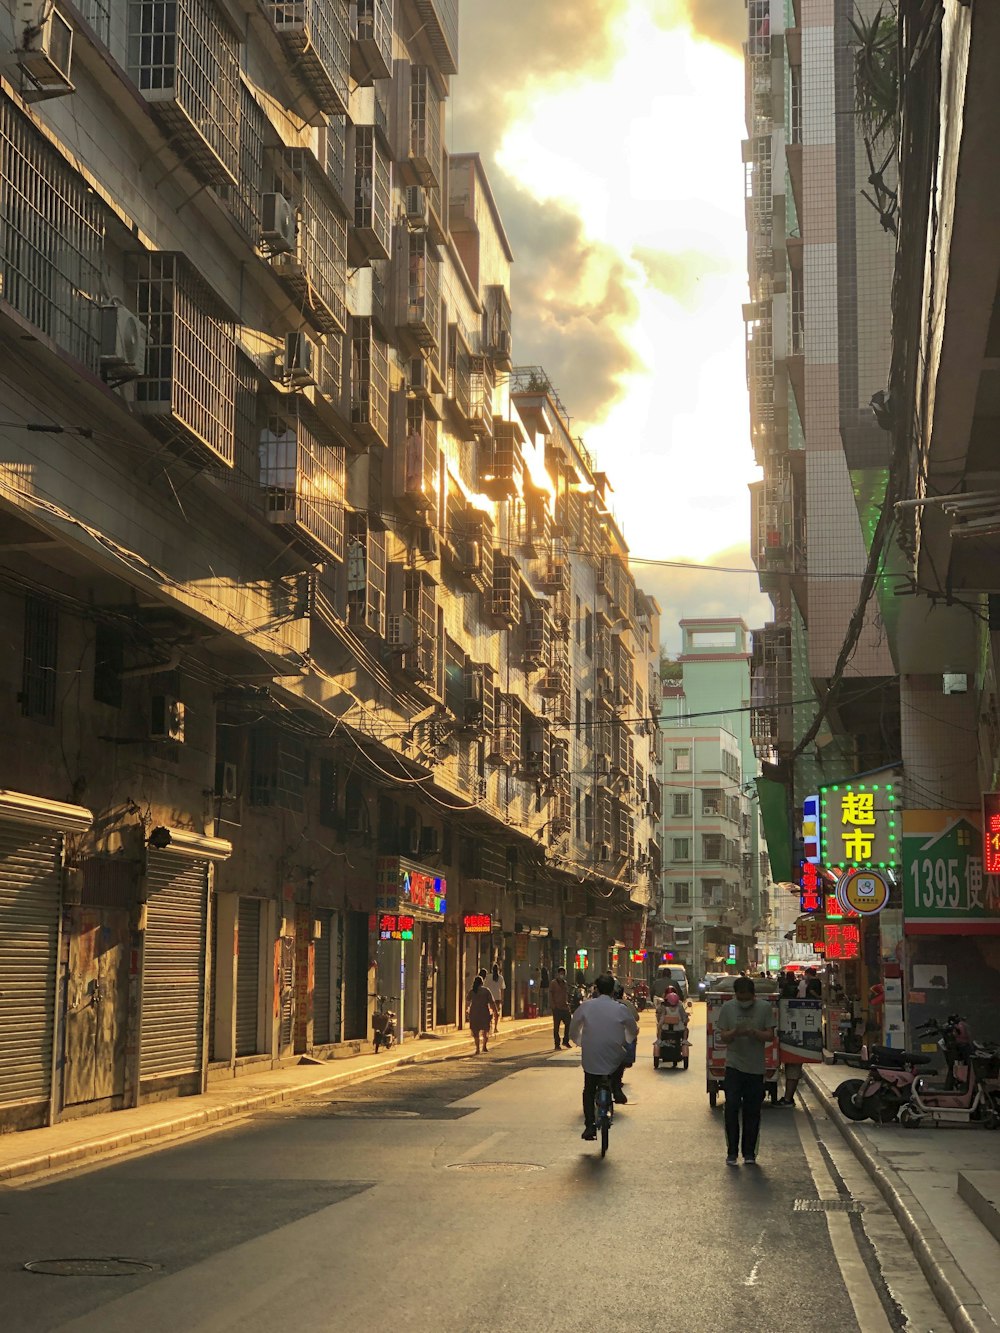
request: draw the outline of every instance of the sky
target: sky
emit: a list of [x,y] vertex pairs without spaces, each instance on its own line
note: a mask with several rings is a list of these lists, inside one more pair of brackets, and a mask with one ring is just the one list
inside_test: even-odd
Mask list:
[[678,647],[680,616],[739,615],[755,628],[769,618],[769,602],[758,593],[756,575],[679,570],[642,562],[677,560],[750,570],[748,482],[756,476],[750,445],[741,305],[747,300],[742,161],[744,0],[505,0],[460,0],[460,68],[449,103],[451,148],[481,153],[515,256],[512,278],[514,364],[543,366],[590,451],[613,485],[612,505],[630,546],[637,580],[662,606],[662,637],[670,651]]

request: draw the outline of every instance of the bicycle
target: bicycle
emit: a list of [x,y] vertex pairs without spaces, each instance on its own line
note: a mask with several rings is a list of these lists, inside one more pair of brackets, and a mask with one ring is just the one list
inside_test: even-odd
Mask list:
[[614,1116],[614,1101],[610,1075],[601,1075],[597,1083],[595,1097],[596,1125],[600,1132],[602,1158],[607,1154],[610,1127]]

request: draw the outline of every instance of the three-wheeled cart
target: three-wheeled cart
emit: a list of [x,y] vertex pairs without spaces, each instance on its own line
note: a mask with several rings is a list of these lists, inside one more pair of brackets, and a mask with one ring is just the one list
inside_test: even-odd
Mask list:
[[[723,1090],[725,1073],[726,1045],[716,1032],[716,1020],[719,1010],[726,1001],[733,998],[732,989],[725,991],[709,991],[706,996],[706,1088],[711,1108],[716,1106],[719,1092]],[[778,1099],[778,1080],[780,1069],[778,1033],[778,1001],[776,992],[763,991],[758,983],[757,998],[766,1000],[772,1004],[775,1035],[765,1052],[765,1093],[775,1103]]]
[[653,1046],[653,1066],[656,1070],[661,1063],[670,1063],[675,1069],[680,1062],[685,1071],[689,1066],[688,1016],[687,1008],[681,1005],[672,1010],[658,1002],[657,1007],[657,1028]]

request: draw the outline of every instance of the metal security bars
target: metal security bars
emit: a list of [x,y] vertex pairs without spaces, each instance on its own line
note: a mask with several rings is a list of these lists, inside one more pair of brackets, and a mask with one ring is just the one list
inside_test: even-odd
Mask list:
[[459,7],[458,0],[414,0],[414,6],[426,33],[439,68],[444,74],[456,74],[458,70]]
[[345,0],[264,0],[264,8],[283,46],[293,70],[320,109],[328,113],[347,113],[349,99],[349,63],[350,47],[348,6]]
[[272,267],[304,313],[318,329],[328,333],[346,329],[347,221],[341,214],[329,179],[315,156],[306,149],[285,149],[274,157],[274,189],[299,207],[296,252],[272,256]]
[[351,353],[351,419],[358,437],[366,443],[386,448],[389,438],[388,415],[388,349],[386,344],[375,335],[370,317],[359,317],[352,320]]
[[55,721],[56,701],[58,634],[58,613],[54,604],[30,596],[25,599],[21,704],[21,712],[23,716],[50,723]]
[[423,347],[436,347],[438,338],[440,266],[424,231],[407,234],[408,248],[408,263],[403,275],[406,284],[401,322],[416,343]]
[[426,187],[436,187],[442,184],[441,100],[428,67],[414,65],[410,73],[410,164],[419,184]]
[[352,50],[352,73],[359,84],[366,84],[378,79],[385,79],[391,77],[393,65],[392,56],[393,0],[357,0],[354,39]]
[[385,533],[381,528],[373,527],[367,513],[353,512],[348,515],[348,537],[345,566],[346,572],[346,612],[348,625],[356,632],[384,636],[385,630],[387,575]]
[[746,307],[746,369],[750,401],[751,435],[756,457],[760,459],[770,446],[774,437],[775,407],[774,374],[774,352],[771,307],[770,302],[757,302]]
[[166,253],[127,257],[126,274],[134,293],[135,308],[148,330],[146,374],[135,381],[135,412],[143,417],[150,429],[183,451],[203,455],[200,461],[220,461],[231,468],[234,461],[234,403],[237,388],[235,324],[229,313],[182,256]]
[[279,408],[270,415],[260,436],[260,477],[265,496],[265,511],[270,522],[291,527],[293,534],[307,550],[321,558],[343,559],[345,518],[345,449],[322,443],[299,415],[297,403],[282,402]]
[[236,185],[239,169],[239,127],[240,107],[239,44],[235,34],[222,19],[221,11],[207,0],[129,0],[128,64],[130,74],[176,146],[193,170],[209,183]]
[[106,47],[110,44],[111,6],[110,0],[80,0],[79,8],[81,13],[94,30],[99,39]]
[[389,259],[391,243],[391,167],[389,158],[373,126],[358,125],[355,131],[355,181],[354,222],[357,239],[367,259]]
[[70,355],[96,372],[100,356],[99,323],[100,261],[104,245],[105,221],[102,207],[91,190],[8,99],[0,93],[0,298]]
[[399,504],[416,515],[435,508],[437,502],[439,455],[438,448],[437,421],[427,414],[422,399],[409,398],[406,403],[406,436],[396,445],[394,474],[395,484],[395,498]]
[[267,121],[266,115],[249,86],[244,83],[241,87],[241,110],[239,152],[239,176],[237,185],[222,185],[219,192],[227,202],[235,220],[249,240],[256,246],[260,239],[260,207],[264,165],[264,138]]

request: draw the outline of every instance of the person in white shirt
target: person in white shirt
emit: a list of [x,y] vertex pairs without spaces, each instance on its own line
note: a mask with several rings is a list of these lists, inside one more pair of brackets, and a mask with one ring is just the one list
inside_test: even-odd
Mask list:
[[[584,1072],[583,1109],[585,1124],[582,1138],[590,1140],[596,1138],[595,1093],[600,1076],[616,1076],[625,1063],[627,1043],[637,1040],[638,1024],[630,1009],[613,998],[615,982],[611,975],[597,977],[595,997],[580,1004],[573,1017],[570,1028],[570,1038],[580,1046]],[[616,1101],[622,1101],[621,1095],[616,1095]]]
[[485,977],[484,983],[492,995],[497,1007],[494,1017],[494,1032],[498,1031],[499,1019],[502,1012],[503,995],[505,988],[505,981],[498,964],[494,963],[492,967],[492,974]]

